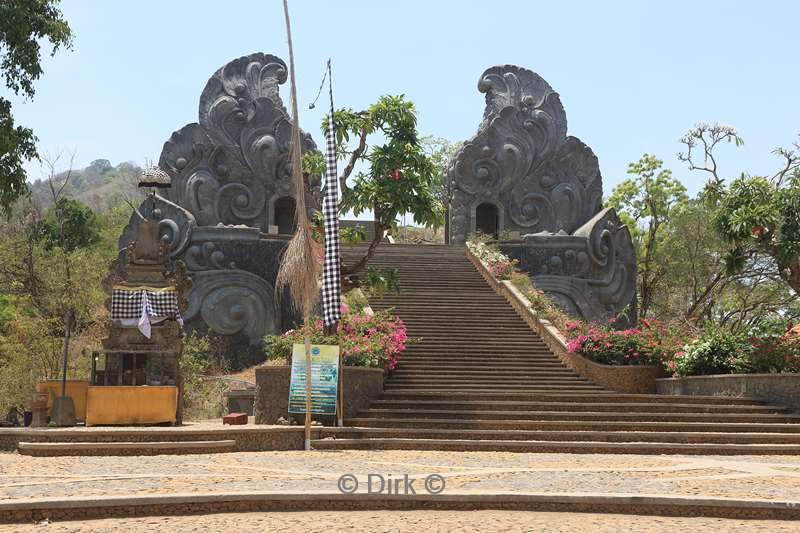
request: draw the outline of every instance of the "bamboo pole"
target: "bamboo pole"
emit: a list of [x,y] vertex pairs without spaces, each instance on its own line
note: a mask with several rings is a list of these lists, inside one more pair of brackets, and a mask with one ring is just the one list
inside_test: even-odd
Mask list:
[[291,154],[292,172],[296,185],[296,211],[297,231],[287,247],[276,284],[279,289],[285,286],[289,287],[294,305],[303,311],[306,379],[305,426],[305,450],[311,450],[311,395],[312,369],[309,330],[311,309],[318,295],[318,284],[312,238],[306,212],[304,183],[302,175],[301,144],[297,98],[294,56],[288,0],[283,0],[289,58],[290,83],[292,118],[292,143]]

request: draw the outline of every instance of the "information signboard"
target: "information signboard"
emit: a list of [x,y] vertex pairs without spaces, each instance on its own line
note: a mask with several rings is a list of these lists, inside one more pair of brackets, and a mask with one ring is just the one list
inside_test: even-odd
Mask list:
[[[336,415],[336,410],[339,364],[339,346],[331,345],[311,345],[312,376],[311,383],[311,413],[332,415]],[[305,413],[306,403],[306,372],[305,349],[304,344],[294,344],[293,348],[288,411],[292,413]]]

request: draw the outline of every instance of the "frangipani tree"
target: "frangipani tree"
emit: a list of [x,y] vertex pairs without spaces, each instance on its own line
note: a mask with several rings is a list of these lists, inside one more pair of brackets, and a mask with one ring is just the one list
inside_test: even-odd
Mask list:
[[686,152],[679,154],[679,158],[689,164],[690,169],[708,172],[711,178],[706,186],[706,195],[709,200],[714,226],[722,238],[731,245],[726,260],[728,271],[734,273],[741,269],[748,260],[756,256],[768,257],[773,261],[778,274],[796,294],[800,294],[800,142],[795,142],[792,149],[778,148],[773,152],[782,159],[781,168],[770,177],[744,174],[727,184],[719,174],[715,148],[724,143],[733,143],[737,146],[744,144],[735,129],[729,126],[719,125],[698,124],[680,140],[687,148]]
[[[365,110],[357,112],[349,108],[336,110],[333,115],[336,131],[337,154],[348,162],[338,179],[342,193],[340,213],[351,211],[356,215],[369,211],[373,213],[374,235],[365,255],[354,264],[345,266],[342,272],[346,275],[353,274],[364,268],[375,252],[386,230],[393,228],[400,215],[411,214],[415,223],[428,227],[438,227],[443,223],[444,213],[443,204],[435,194],[436,170],[421,141],[417,129],[417,119],[414,105],[402,96],[385,95]],[[365,163],[368,169],[355,171],[359,162]],[[368,145],[369,138],[376,138],[375,145]],[[327,116],[323,121],[323,130],[327,125]]]

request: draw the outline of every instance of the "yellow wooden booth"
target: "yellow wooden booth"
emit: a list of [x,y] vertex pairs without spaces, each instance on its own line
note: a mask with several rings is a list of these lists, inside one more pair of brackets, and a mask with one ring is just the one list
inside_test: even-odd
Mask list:
[[178,353],[170,351],[103,350],[93,353],[91,380],[86,393],[86,425],[125,425],[175,423],[177,419],[179,391]]

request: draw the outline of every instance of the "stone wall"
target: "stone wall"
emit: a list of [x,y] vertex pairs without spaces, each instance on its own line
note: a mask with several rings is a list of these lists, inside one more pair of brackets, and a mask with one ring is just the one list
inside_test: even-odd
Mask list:
[[784,406],[800,414],[800,374],[791,374],[742,374],[697,376],[657,379],[656,384],[657,393],[667,395],[690,395],[744,397],[750,397],[777,406]]
[[[291,370],[291,366],[267,366],[256,369],[256,387],[255,420],[256,424],[274,424],[278,418],[288,416],[289,387]],[[359,367],[343,367],[344,418],[354,417],[360,411],[367,408],[373,400],[378,398],[383,391],[383,386],[385,374],[382,369]],[[315,415],[315,419],[319,419],[327,425],[332,425],[335,417],[329,416]],[[291,415],[301,423],[303,419],[303,415]]]

